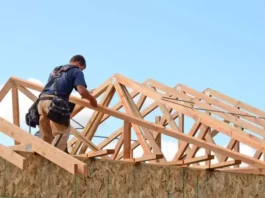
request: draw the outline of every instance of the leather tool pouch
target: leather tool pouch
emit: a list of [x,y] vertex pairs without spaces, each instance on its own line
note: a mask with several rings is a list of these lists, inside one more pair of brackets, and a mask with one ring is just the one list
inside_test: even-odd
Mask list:
[[70,122],[70,109],[67,101],[56,96],[51,100],[51,105],[50,105],[47,117],[51,120],[59,124],[69,126]]
[[31,127],[35,128],[38,124],[39,126],[39,115],[37,107],[39,100],[38,98],[32,105],[29,109],[25,116],[26,124]]
[[26,124],[31,127],[35,128],[38,124],[39,126],[39,116],[40,118],[38,110],[38,104],[40,100],[50,100],[54,97],[41,97],[43,98],[38,98],[32,105],[29,109],[25,116]]

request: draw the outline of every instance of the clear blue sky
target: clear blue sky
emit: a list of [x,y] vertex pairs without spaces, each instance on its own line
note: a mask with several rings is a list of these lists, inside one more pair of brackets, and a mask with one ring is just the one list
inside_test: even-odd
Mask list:
[[115,73],[120,73],[141,82],[148,78],[153,78],[170,86],[182,83],[201,91],[208,87],[218,90],[226,94],[262,109],[265,109],[264,79],[265,69],[265,41],[264,37],[265,33],[265,1],[249,1],[243,0],[223,1],[115,1],[79,1],[2,1],[0,5],[0,46],[1,61],[0,84],[4,84],[11,75],[26,79],[33,78],[45,82],[51,69],[56,65],[67,63],[71,56],[75,54],[81,54],[86,57],[88,66],[85,74],[89,89],[96,87],[109,77]]

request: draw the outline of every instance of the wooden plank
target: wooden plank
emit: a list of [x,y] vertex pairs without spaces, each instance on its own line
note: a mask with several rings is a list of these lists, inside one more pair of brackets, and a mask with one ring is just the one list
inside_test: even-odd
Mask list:
[[[184,133],[184,125],[185,127],[184,122],[184,114],[180,113],[179,114],[178,121],[179,131],[183,133]],[[180,141],[178,141],[178,149],[180,149],[180,146],[182,142]]]
[[30,153],[34,153],[34,151],[32,147],[32,144],[22,144],[18,145],[10,146],[7,147],[14,151],[25,152]]
[[[162,149],[162,140],[161,133],[155,133],[157,134],[153,134],[156,142],[160,149],[161,147]],[[161,118],[163,117],[159,116],[156,116],[155,118],[155,122],[156,124],[160,124],[161,122]]]
[[26,88],[32,89],[36,91],[41,92],[43,88],[43,86],[36,83],[35,83],[28,81],[15,77],[11,77],[10,79],[16,83],[16,84]]
[[[235,147],[236,143],[237,142],[239,142],[237,140],[233,139],[232,138],[229,142],[228,146],[227,144],[227,149],[231,150]],[[228,157],[226,156],[222,156],[222,157],[219,162],[223,162],[227,161]]]
[[241,161],[239,160],[228,160],[230,161],[223,162],[216,164],[211,164],[209,168],[206,169],[212,169],[210,170],[215,169],[222,168],[231,166],[236,165],[242,164],[241,163]]
[[124,159],[128,159],[133,158],[131,147],[131,127],[132,127],[130,123],[126,121],[124,121],[124,128],[123,132],[124,136],[123,135],[124,139],[123,156]]
[[117,156],[124,142],[124,133],[122,133],[115,147],[115,151],[113,155],[112,154],[111,159],[114,159],[112,160],[116,159]]
[[32,146],[35,152],[42,156],[61,167],[73,174],[76,174],[87,175],[88,171],[87,166],[86,164],[74,158],[69,155],[37,137],[34,136],[26,131],[11,123],[3,118],[0,117],[0,131],[4,133],[15,140],[19,141],[22,144],[28,144],[28,143],[32,144]]
[[10,78],[5,84],[0,91],[0,103],[12,87],[12,81]]
[[[229,160],[229,161],[217,163],[215,164],[210,164],[209,166],[203,165],[205,166],[192,166],[192,168],[199,169],[214,170],[214,169],[221,170],[224,168],[232,166],[240,165],[241,164],[241,160]],[[232,169],[231,167],[230,169]]]
[[[213,144],[216,144],[212,137],[211,138],[210,132],[208,132],[205,137],[205,140]],[[214,152],[214,154],[218,161],[220,161],[220,160],[222,157],[223,156],[219,154]]]
[[16,87],[16,86],[13,85],[12,88],[12,100],[13,116],[13,124],[18,125],[16,126],[20,126],[19,108],[19,104],[18,91]]
[[107,155],[115,153],[114,152],[114,150],[112,149],[107,149],[105,150],[95,151],[87,153],[87,157],[89,158],[93,157],[97,157]]
[[25,170],[28,166],[28,164],[25,158],[22,156],[18,154],[11,149],[1,144],[0,145],[0,157],[4,158],[4,159],[13,164],[19,168],[23,170]]
[[[216,136],[219,132],[218,130],[214,129],[210,131],[209,134],[212,138]],[[231,123],[229,121],[225,120],[222,121],[228,124]]]
[[89,140],[88,140],[80,133],[74,128],[71,126],[70,125],[71,129],[71,133],[80,141],[92,150],[94,151],[98,151],[100,150],[94,143]]
[[182,160],[173,161],[169,162],[163,163],[163,165],[180,165],[178,166],[183,165],[190,165],[194,163],[197,163],[210,160],[214,159],[214,156],[212,155],[206,155],[204,156],[196,157],[188,159]]
[[[13,124],[14,124],[19,127],[20,127],[20,118],[19,113],[20,115],[19,110],[19,103],[18,90],[16,86],[16,84],[12,83],[12,102],[13,118]],[[18,141],[14,141],[14,144],[17,145],[20,143]]]
[[26,88],[22,86],[18,85],[17,86],[17,87],[19,90],[20,91],[26,96],[34,102],[37,100],[37,96],[36,96],[30,91]]
[[153,154],[151,155],[138,158],[134,158],[134,161],[137,162],[142,162],[149,161],[162,158],[163,156],[164,155],[156,154],[158,155]]
[[89,152],[85,154],[75,155],[73,156],[80,159],[94,158],[97,157],[105,156],[111,154],[115,153],[114,152],[114,150],[112,149],[105,149],[107,150],[92,151]]

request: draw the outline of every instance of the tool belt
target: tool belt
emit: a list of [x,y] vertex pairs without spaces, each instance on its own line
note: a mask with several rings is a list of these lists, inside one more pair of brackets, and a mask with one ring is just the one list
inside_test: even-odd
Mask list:
[[49,108],[47,116],[48,118],[56,123],[67,126],[69,126],[70,122],[70,114],[71,114],[69,106],[67,101],[59,97],[56,96],[52,98],[50,107]]
[[39,114],[38,109],[37,107],[40,100],[50,100],[54,98],[52,97],[41,97],[43,98],[38,98],[32,105],[29,109],[25,116],[26,124],[31,127],[35,128],[38,124],[39,126]]
[[69,126],[70,122],[70,117],[71,111],[70,109],[67,101],[63,99],[56,96],[52,97],[41,97],[37,99],[29,109],[28,112],[25,117],[27,125],[34,128],[38,125],[39,125],[39,118],[38,105],[39,101],[44,100],[51,100],[51,104],[48,109],[48,111],[47,118],[59,124]]

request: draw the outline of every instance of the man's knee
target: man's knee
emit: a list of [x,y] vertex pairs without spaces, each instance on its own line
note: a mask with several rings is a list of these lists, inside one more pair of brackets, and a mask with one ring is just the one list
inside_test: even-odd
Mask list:
[[67,147],[67,142],[70,134],[68,133],[61,133],[63,134],[59,134],[55,136],[52,142],[52,145],[56,147],[61,150],[65,151],[65,150]]

